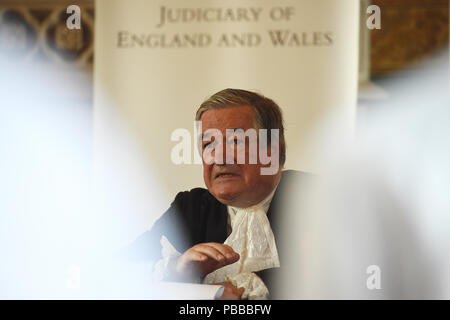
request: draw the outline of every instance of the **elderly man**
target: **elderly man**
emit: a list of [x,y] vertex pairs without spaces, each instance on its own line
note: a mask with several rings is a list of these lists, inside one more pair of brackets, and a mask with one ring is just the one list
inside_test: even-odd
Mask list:
[[[300,177],[299,172],[281,170],[284,163],[286,150],[281,110],[274,101],[256,93],[237,89],[225,89],[215,94],[202,103],[196,114],[196,120],[201,121],[202,129],[201,145],[203,157],[203,173],[206,189],[198,188],[178,193],[170,207],[149,231],[140,236],[127,250],[133,257],[153,260],[162,278],[178,281],[220,283],[225,286],[224,298],[252,299],[273,297],[273,275],[279,271],[280,264],[278,219],[284,213],[279,204],[285,202],[281,197],[286,194],[288,182]],[[252,147],[252,143],[256,143],[256,148]],[[259,135],[251,134],[258,131]]]

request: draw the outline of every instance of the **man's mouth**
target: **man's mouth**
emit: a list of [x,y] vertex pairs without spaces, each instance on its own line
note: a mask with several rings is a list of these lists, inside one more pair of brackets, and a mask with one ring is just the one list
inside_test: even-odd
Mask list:
[[234,177],[239,175],[232,173],[217,173],[215,177],[216,179],[219,178]]

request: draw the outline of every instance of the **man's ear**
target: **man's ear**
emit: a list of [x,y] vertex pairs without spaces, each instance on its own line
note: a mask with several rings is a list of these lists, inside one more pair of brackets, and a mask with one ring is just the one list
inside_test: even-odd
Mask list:
[[279,172],[279,168],[280,156],[279,129],[270,129],[270,144],[268,144],[267,133],[267,129],[260,129],[260,138],[259,151],[260,163],[263,165],[270,164],[269,168],[264,166],[260,168],[261,175],[273,175]]
[[200,121],[195,121],[194,124],[194,139],[196,139],[194,145],[195,143],[194,158],[194,163],[197,164],[201,164],[203,163],[202,158],[202,122]]

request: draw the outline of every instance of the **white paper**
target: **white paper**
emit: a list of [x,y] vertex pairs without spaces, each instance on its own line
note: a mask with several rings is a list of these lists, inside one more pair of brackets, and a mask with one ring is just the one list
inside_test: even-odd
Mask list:
[[162,282],[157,286],[157,290],[154,291],[153,299],[176,300],[211,300],[219,298],[223,293],[224,287],[220,285],[212,285],[196,284],[188,283],[166,282]]

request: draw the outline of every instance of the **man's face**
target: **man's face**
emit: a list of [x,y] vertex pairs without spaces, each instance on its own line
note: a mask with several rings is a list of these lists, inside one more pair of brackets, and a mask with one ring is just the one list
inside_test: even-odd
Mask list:
[[[254,112],[251,106],[244,105],[242,106],[235,106],[219,109],[206,111],[201,117],[202,127],[202,135],[209,129],[218,129],[222,134],[222,144],[215,140],[215,144],[221,146],[214,149],[211,154],[215,159],[219,158],[223,159],[223,164],[219,164],[214,161],[210,164],[206,163],[203,156],[203,172],[205,184],[212,195],[221,202],[225,204],[244,208],[257,204],[269,195],[279,180],[281,173],[281,169],[274,175],[261,175],[261,168],[269,165],[262,165],[258,155],[255,155],[257,160],[256,164],[249,164],[249,147],[248,138],[245,144],[245,164],[237,164],[237,147],[235,144],[233,156],[234,164],[226,164],[226,143],[237,143],[236,139],[226,140],[226,129],[242,129],[245,131],[251,128],[255,129]],[[202,141],[202,152],[206,149],[211,142],[211,140]],[[256,151],[258,154],[259,146],[259,142]]]

